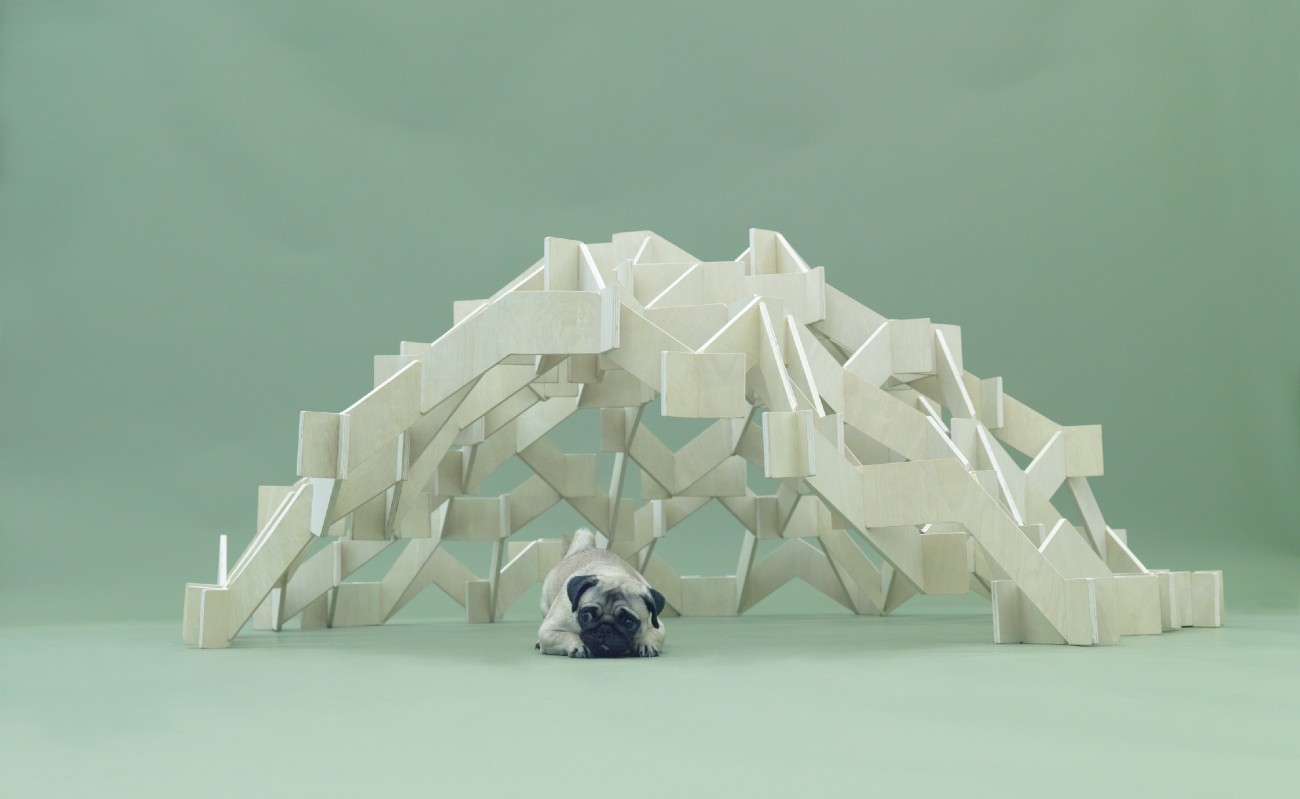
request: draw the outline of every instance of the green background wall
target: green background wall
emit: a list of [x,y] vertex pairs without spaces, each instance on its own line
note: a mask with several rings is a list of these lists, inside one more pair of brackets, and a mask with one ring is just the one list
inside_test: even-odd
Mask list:
[[1108,475],[1094,483],[1112,525],[1128,527],[1133,548],[1153,567],[1225,569],[1229,608],[1297,608],[1300,553],[1293,509],[1300,469],[1300,357],[1295,328],[1300,295],[1300,63],[1295,42],[1300,6],[1286,3],[404,4],[356,3],[5,2],[0,8],[0,621],[179,618],[183,582],[214,579],[216,536],[227,532],[237,553],[252,535],[256,485],[292,481],[299,409],[340,411],[369,388],[372,354],[395,351],[398,340],[432,340],[450,325],[452,299],[486,296],[539,257],[544,235],[606,241],[614,231],[650,228],[707,260],[731,259],[745,247],[748,227],[779,229],[834,285],[890,317],[926,316],[963,326],[967,365],[1060,422],[1104,424]]

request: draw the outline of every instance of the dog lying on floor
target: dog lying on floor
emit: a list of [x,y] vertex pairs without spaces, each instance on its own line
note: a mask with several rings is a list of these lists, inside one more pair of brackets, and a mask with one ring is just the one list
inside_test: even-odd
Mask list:
[[563,558],[548,574],[543,585],[541,603],[543,618],[535,648],[543,654],[560,655],[577,658],[640,656],[655,657],[662,652],[665,629],[659,618],[666,600],[640,573],[614,552],[597,548],[594,533],[584,528],[577,531]]

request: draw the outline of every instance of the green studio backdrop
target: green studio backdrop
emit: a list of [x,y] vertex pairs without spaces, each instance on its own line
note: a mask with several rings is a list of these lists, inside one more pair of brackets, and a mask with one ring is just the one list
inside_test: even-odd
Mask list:
[[[1300,447],[1300,366],[1294,329],[1300,295],[1300,101],[1296,4],[1214,3],[443,3],[10,2],[0,5],[0,620],[12,623],[141,618],[179,621],[183,582],[214,580],[217,535],[230,535],[233,558],[253,535],[256,486],[293,480],[298,410],[341,410],[370,388],[371,357],[407,340],[430,341],[450,326],[452,300],[487,296],[540,257],[544,235],[599,241],[618,231],[650,228],[708,261],[736,257],[751,226],[779,230],[833,285],[888,316],[961,324],[967,365],[1061,423],[1104,425],[1107,476],[1093,482],[1111,524],[1123,527],[1147,564],[1174,569],[1224,568],[1229,607],[1296,608],[1299,555],[1294,517]],[[673,532],[725,563],[735,541],[700,521]],[[797,592],[764,605],[776,610],[802,602]]]

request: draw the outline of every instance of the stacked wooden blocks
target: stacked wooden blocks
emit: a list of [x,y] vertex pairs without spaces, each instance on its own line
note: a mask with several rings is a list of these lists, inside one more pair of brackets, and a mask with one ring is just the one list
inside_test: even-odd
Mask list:
[[[1005,394],[1001,378],[982,379],[963,370],[961,329],[923,319],[887,319],[829,286],[778,233],[756,229],[735,261],[703,262],[649,231],[618,234],[602,244],[547,238],[542,259],[488,300],[456,302],[454,327],[431,344],[403,342],[398,354],[375,357],[375,388],[342,413],[301,413],[296,484],[260,488],[257,536],[230,570],[225,568],[223,539],[218,584],[185,586],[184,639],[201,647],[226,647],[247,622],[275,631],[297,615],[304,628],[381,624],[432,584],[464,606],[470,622],[496,621],[562,557],[560,538],[514,541],[513,534],[562,501],[582,516],[606,545],[640,568],[667,599],[666,615],[711,616],[741,614],[796,577],[857,614],[886,615],[915,594],[981,594],[992,601],[994,641],[1090,645],[1190,626],[1222,625],[1222,573],[1149,570],[1131,551],[1125,531],[1108,526],[1088,480],[1103,473],[1100,427],[1060,425]],[[680,575],[655,550],[658,540],[711,500],[722,504],[744,531],[734,575]],[[584,411],[600,423],[602,470],[596,453],[566,453],[551,436],[558,425]],[[715,420],[675,452],[650,430],[644,413],[657,394],[661,416]],[[487,575],[478,575],[441,545],[448,541],[479,541],[489,548]],[[512,458],[524,463],[531,475],[508,492],[483,495],[483,484]],[[401,551],[381,581],[348,581],[348,577],[390,546]],[[1073,498],[1082,526],[1073,525],[1051,503],[1062,488]],[[777,486],[775,493],[755,494],[751,474]],[[633,464],[641,474],[639,498],[625,479]],[[1007,448],[1031,459],[1022,469]]]

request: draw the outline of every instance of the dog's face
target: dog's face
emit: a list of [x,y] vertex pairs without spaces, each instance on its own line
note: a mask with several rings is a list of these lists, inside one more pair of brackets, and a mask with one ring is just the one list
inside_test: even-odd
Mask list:
[[634,580],[611,575],[584,574],[571,576],[566,587],[571,609],[580,630],[579,636],[592,657],[621,657],[636,654],[638,636],[644,628],[659,628],[658,616],[665,606],[664,597],[656,590]]

